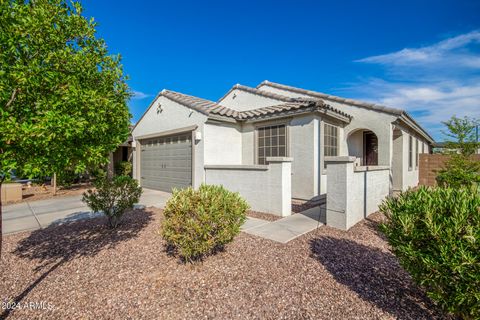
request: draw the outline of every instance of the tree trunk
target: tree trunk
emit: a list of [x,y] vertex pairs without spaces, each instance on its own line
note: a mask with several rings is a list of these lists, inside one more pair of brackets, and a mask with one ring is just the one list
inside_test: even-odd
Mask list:
[[52,183],[53,181],[52,186],[53,184],[53,194],[55,197],[57,190],[57,177],[55,172],[53,175]]

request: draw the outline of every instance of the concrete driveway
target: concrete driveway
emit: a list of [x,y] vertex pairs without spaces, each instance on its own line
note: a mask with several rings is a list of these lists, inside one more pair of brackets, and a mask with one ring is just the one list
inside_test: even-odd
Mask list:
[[[59,223],[83,219],[99,215],[98,213],[92,213],[86,205],[81,201],[82,195],[75,195],[77,196],[62,197],[29,202],[24,202],[3,207],[3,227],[2,225],[3,234],[9,234],[29,230],[43,228],[53,223]],[[171,194],[164,192],[148,189],[143,189],[143,193],[141,198],[139,204],[147,207],[152,206],[160,208],[164,207]]]

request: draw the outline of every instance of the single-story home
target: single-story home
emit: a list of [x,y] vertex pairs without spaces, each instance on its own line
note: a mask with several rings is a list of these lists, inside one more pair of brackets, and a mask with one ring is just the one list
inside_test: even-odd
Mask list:
[[[236,84],[216,102],[168,90],[161,90],[133,129],[133,151],[134,176],[143,187],[167,191],[188,186],[198,187],[202,183],[220,182],[240,191],[250,183],[274,185],[270,175],[258,176],[270,163],[288,163],[290,190],[282,189],[294,199],[309,200],[321,198],[327,191],[327,157],[349,156],[357,167],[389,167],[389,191],[402,190],[418,184],[418,153],[430,153],[434,140],[406,111],[365,102],[343,98],[263,80],[256,88]],[[225,175],[225,170],[242,170],[240,175]],[[285,175],[283,171],[277,175],[285,184]],[[269,189],[268,197],[276,191]]]

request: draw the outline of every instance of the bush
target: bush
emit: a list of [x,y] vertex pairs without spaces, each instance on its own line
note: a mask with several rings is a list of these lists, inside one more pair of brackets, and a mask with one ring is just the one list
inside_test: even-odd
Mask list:
[[133,167],[132,163],[128,161],[122,161],[115,164],[115,173],[116,175],[131,176]]
[[403,193],[398,197],[386,199],[379,209],[386,215],[387,221],[381,227],[382,232],[386,235],[394,253],[398,258],[401,264],[411,275],[416,283],[424,287],[428,296],[438,303],[443,309],[465,319],[480,319],[480,197],[478,193],[472,193],[465,189],[439,188],[428,188],[423,187]]
[[442,170],[440,170],[436,178],[438,185],[443,187],[460,188],[469,188],[476,189],[480,184],[480,161],[472,159],[468,156],[461,154],[452,154]]
[[161,233],[167,244],[172,248],[186,261],[191,261],[199,259],[220,249],[226,244],[232,241],[235,236],[240,232],[240,228],[245,221],[248,205],[245,200],[241,198],[239,194],[228,191],[223,186],[201,185],[199,189],[188,188],[180,190],[174,190],[172,198],[168,201],[164,210],[165,219],[162,224]]
[[107,216],[109,227],[116,228],[121,218],[126,210],[133,208],[133,205],[139,201],[142,192],[142,188],[138,186],[137,181],[128,176],[119,176],[110,180],[108,179],[100,179],[96,181],[94,185],[97,190],[89,190],[83,194],[83,201],[90,207],[92,211],[97,212],[101,211]]

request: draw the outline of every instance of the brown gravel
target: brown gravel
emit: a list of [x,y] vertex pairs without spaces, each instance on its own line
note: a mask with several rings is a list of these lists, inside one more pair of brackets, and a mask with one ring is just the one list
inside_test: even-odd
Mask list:
[[435,319],[444,317],[431,304],[400,267],[375,229],[376,219],[360,223],[348,232],[322,227],[285,245],[242,233],[225,250],[196,265],[182,265],[176,257],[170,256],[164,251],[164,244],[158,234],[161,215],[159,210],[149,209],[145,211],[138,210],[128,214],[117,232],[106,229],[103,218],[69,224],[5,237],[0,273],[0,301],[18,300],[22,306],[37,303],[36,308],[18,309],[2,315],[12,319],[42,318],[47,319],[304,319]]
[[309,209],[320,205],[320,202],[316,201],[308,201],[296,200],[292,200],[292,213],[299,213]]
[[275,221],[281,219],[282,217],[267,213],[254,211],[249,210],[248,212],[247,210],[247,216],[251,217],[265,220],[270,221]]
[[46,199],[76,195],[82,194],[88,189],[92,188],[92,184],[80,184],[69,187],[63,187],[57,188],[57,192],[55,196],[53,193],[53,189],[50,185],[40,186],[35,185],[30,187],[26,186],[22,186],[23,199],[18,201],[10,201],[3,204],[12,204],[27,201],[45,200]]

